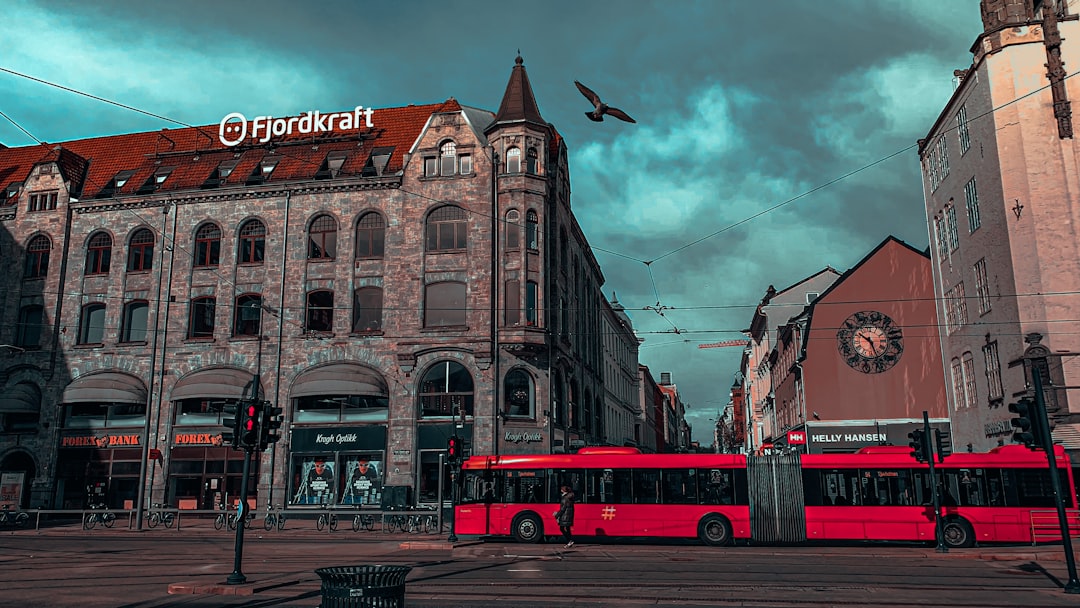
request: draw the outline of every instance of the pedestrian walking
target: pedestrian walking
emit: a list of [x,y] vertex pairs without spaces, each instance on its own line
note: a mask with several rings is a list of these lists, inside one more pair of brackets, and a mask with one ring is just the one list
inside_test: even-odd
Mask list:
[[574,500],[575,496],[571,488],[564,484],[561,488],[560,509],[553,514],[566,541],[565,548],[570,548],[575,544],[572,537],[571,530],[574,519]]

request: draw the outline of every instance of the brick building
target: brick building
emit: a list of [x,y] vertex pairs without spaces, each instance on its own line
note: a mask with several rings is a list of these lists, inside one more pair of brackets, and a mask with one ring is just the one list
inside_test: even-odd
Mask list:
[[957,87],[920,146],[926,211],[931,235],[935,291],[940,303],[938,317],[956,449],[983,451],[1011,442],[1012,428],[1007,405],[1033,390],[1033,368],[1040,371],[1056,440],[1065,444],[1076,460],[1080,444],[1074,395],[1080,385],[1080,304],[1080,196],[1076,158],[1080,155],[1070,103],[1080,97],[1080,80],[1064,77],[1080,65],[1080,27],[1075,2],[1040,0],[981,0],[983,30],[972,45],[972,66],[955,72]]
[[115,508],[161,501],[188,508],[211,508],[240,494],[241,453],[222,445],[222,406],[255,394],[284,409],[283,439],[256,459],[251,504],[379,504],[385,486],[411,488],[414,500],[433,501],[438,492],[439,458],[452,434],[464,436],[475,454],[562,451],[573,443],[605,444],[601,271],[571,210],[567,148],[557,129],[542,118],[520,56],[495,113],[462,105],[452,98],[436,104],[250,120],[238,116],[209,127],[172,129],[0,150],[0,258],[8,269],[0,283],[0,470],[20,474],[20,503],[66,508],[101,501]]

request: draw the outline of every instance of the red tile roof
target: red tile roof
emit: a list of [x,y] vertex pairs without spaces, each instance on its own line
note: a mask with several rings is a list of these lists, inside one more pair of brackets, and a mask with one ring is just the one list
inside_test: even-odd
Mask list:
[[461,106],[452,98],[442,103],[391,108],[375,109],[372,118],[373,127],[350,131],[311,135],[295,134],[276,138],[264,145],[249,145],[246,141],[235,147],[227,147],[218,140],[218,125],[134,133],[14,148],[0,147],[0,193],[12,183],[26,181],[34,164],[50,160],[58,162],[67,180],[71,180],[74,193],[79,194],[78,186],[83,185],[82,199],[94,198],[120,171],[136,171],[115,195],[135,194],[160,168],[175,167],[156,192],[199,189],[223,161],[239,161],[223,185],[244,184],[264,157],[272,154],[280,159],[268,182],[312,180],[330,151],[346,152],[347,156],[338,176],[361,176],[374,148],[392,148],[393,152],[383,172],[389,175],[403,169],[403,159],[432,113],[460,111]]

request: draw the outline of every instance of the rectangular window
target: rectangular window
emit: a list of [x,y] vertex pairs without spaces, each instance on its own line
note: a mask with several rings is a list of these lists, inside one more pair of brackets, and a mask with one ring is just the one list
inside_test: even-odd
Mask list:
[[939,165],[939,182],[944,180],[949,174],[949,164],[946,138],[943,135],[937,142]]
[[979,303],[979,315],[985,314],[991,310],[990,292],[988,282],[985,258],[978,260],[974,266],[977,292]]
[[957,222],[955,207],[952,205],[948,205],[945,210],[946,220],[946,226],[948,235],[949,249],[950,252],[957,250],[959,246]]
[[977,393],[973,357],[971,352],[965,352],[962,360],[965,385],[965,402],[967,407],[972,408],[976,407],[977,403]]
[[945,292],[943,301],[946,330],[947,334],[951,334],[954,330],[956,325],[955,288]]
[[471,160],[471,155],[459,155],[459,169],[461,174],[466,175],[472,173]]
[[26,349],[37,349],[40,345],[44,318],[43,317],[43,306],[32,305],[23,307],[20,311],[16,339],[16,346]]
[[983,352],[985,364],[985,372],[988,383],[988,396],[990,401],[999,401],[1003,399],[1003,389],[1000,362],[998,352],[998,345],[996,341],[987,344],[982,348]]
[[970,136],[966,112],[966,106],[961,106],[957,112],[956,119],[957,131],[962,155],[970,149]]
[[532,281],[528,281],[526,287],[526,304],[525,308],[526,324],[535,327],[538,323],[537,315],[538,301],[538,284]]
[[424,157],[424,175],[429,177],[437,175],[437,161],[436,157]]
[[958,327],[968,323],[968,319],[964,284],[962,281],[954,287],[955,293],[955,307],[956,313],[955,318],[955,322]]
[[954,358],[951,362],[951,378],[954,397],[954,404],[957,411],[966,404],[966,400],[964,396],[964,387],[962,365],[960,359]]
[[935,232],[938,248],[939,257],[943,262],[948,256],[948,240],[945,228],[945,222],[943,217],[939,216],[934,218],[935,228]]
[[981,222],[979,204],[977,195],[975,178],[973,177],[964,187],[966,206],[969,224],[969,233],[972,233],[981,226]]
[[515,280],[506,282],[505,295],[506,308],[505,309],[505,324],[509,326],[519,325],[521,320],[520,291],[520,282]]
[[47,192],[45,193],[31,194],[29,198],[29,205],[28,210],[32,212],[49,210],[53,210],[57,208],[58,192]]

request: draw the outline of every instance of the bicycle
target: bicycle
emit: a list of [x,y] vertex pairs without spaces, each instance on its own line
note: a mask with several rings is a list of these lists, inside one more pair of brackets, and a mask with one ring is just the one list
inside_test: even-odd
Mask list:
[[408,524],[409,518],[404,514],[394,513],[396,514],[384,514],[383,519],[383,532],[392,533],[400,530],[404,532]]
[[285,513],[281,512],[282,508],[280,505],[278,508],[279,513],[275,513],[273,505],[267,504],[267,512],[264,518],[263,526],[266,531],[269,531],[276,527],[279,531],[284,529],[286,520]]
[[0,509],[0,525],[8,524],[15,528],[22,528],[28,523],[29,517],[28,513],[21,511],[16,511],[10,510],[10,505],[4,505],[2,509]]
[[325,504],[321,506],[328,511],[325,513],[320,513],[316,522],[317,531],[323,531],[328,525],[331,531],[338,530],[338,518],[336,513],[329,512],[329,505]]
[[163,524],[166,528],[170,528],[175,524],[176,513],[166,509],[165,505],[158,503],[153,505],[153,509],[150,513],[147,521],[149,528],[155,528],[159,523]]
[[86,514],[83,521],[83,525],[84,529],[89,530],[94,528],[98,522],[102,523],[105,528],[112,528],[115,522],[116,515],[110,511],[105,504],[90,504],[91,512]]
[[[410,533],[419,533],[423,531],[428,534],[433,534],[439,531],[439,525],[437,515],[433,513],[411,513],[407,518],[405,525],[402,529]],[[422,506],[412,507],[412,510],[419,511],[434,511],[433,507]]]
[[353,517],[352,527],[353,531],[358,531],[362,528],[368,531],[374,531],[375,520],[374,515],[358,513]]
[[[215,529],[220,530],[226,527],[230,530],[235,530],[236,528],[239,515],[235,513],[229,513],[227,506],[223,504],[218,507],[222,510],[215,518],[214,523]],[[252,520],[255,515],[249,513],[244,521],[245,529],[250,529]]]

